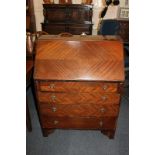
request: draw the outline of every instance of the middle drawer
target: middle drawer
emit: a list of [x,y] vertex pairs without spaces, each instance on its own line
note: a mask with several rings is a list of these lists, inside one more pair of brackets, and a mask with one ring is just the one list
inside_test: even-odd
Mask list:
[[82,104],[86,103],[99,104],[119,104],[120,96],[120,94],[114,93],[103,93],[105,94],[99,93],[60,93],[42,92],[38,92],[38,96],[39,102],[48,102],[62,104]]
[[119,105],[108,105],[84,104],[74,104],[70,105],[54,104],[56,105],[49,103],[40,103],[40,110],[42,115],[52,116],[71,117],[95,117],[112,116],[117,116],[119,111]]

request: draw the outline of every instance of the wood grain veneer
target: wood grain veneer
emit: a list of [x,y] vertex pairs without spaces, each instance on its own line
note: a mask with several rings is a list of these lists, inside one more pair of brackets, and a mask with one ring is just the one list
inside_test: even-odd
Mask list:
[[53,117],[46,115],[42,115],[42,123],[43,121],[42,127],[46,129],[50,129],[51,128],[55,129],[59,128],[70,129],[96,129],[100,130],[107,129],[114,129],[116,125],[117,118],[115,117],[106,117],[98,118],[94,117],[88,118],[84,117]]
[[83,103],[83,104],[87,103],[100,104],[118,104],[118,103],[120,99],[120,94],[114,93],[82,93],[51,93],[38,92],[38,100],[41,102],[48,102],[60,104],[74,104],[74,103],[78,104]]
[[47,115],[51,116],[74,117],[95,117],[112,116],[117,116],[118,114],[119,109],[119,105],[110,105],[92,104],[75,104],[77,103],[70,105],[58,104],[42,103],[40,104],[41,112],[41,113]]
[[49,82],[40,81],[39,84],[39,90],[42,91],[59,92],[75,92],[75,93],[79,92],[83,93],[96,92],[102,92],[100,93],[109,92],[117,92],[118,87],[118,83],[114,83],[100,82],[70,82],[72,81],[65,82],[47,81]]
[[35,63],[36,68],[35,69],[35,79],[54,80],[75,80],[100,81],[98,80],[107,81],[123,81],[124,79],[123,69],[124,69],[123,57],[123,53],[121,52],[123,49],[121,42],[117,41],[101,40],[103,41],[81,41],[78,39],[75,41],[56,40],[52,39],[53,40],[38,41],[37,46],[37,53],[36,57],[37,61]]

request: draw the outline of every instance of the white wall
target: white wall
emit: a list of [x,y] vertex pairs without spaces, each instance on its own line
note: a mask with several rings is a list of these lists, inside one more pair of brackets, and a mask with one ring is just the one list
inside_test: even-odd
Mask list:
[[[99,16],[100,12],[101,12],[105,5],[105,1],[103,0],[93,0],[93,16],[92,20],[94,25],[93,26],[93,34],[96,34],[100,19]],[[34,9],[36,21],[36,29],[37,31],[41,31],[41,24],[39,23],[42,23],[44,19],[43,14],[43,8],[42,3],[43,5],[43,0],[33,0],[34,2]],[[117,18],[117,17],[119,6],[109,6],[108,11],[105,17],[106,18]],[[125,2],[129,1],[127,0],[120,0],[120,7],[128,7]],[[72,0],[73,4],[80,4],[81,2],[81,0]],[[55,3],[58,3],[59,0],[54,0]]]

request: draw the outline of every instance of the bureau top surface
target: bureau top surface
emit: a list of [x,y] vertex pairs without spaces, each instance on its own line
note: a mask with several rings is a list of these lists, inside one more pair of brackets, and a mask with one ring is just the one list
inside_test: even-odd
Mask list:
[[80,37],[82,36],[62,37],[58,36],[46,35],[39,38],[36,47],[36,54],[34,70],[34,79],[43,80],[60,80],[95,81],[124,81],[124,65],[123,50],[123,46],[121,42],[115,37],[91,36],[86,36]]

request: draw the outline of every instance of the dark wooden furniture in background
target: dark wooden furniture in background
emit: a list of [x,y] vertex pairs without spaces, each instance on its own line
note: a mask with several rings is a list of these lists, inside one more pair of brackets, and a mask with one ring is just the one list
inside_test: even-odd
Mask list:
[[32,131],[31,117],[30,116],[28,100],[27,95],[27,91],[28,91],[31,86],[32,88],[32,81],[33,65],[33,50],[34,52],[33,48],[32,35],[30,32],[27,32],[26,35],[26,124],[28,131]]
[[126,19],[122,19],[118,20],[119,22],[120,28],[118,34],[119,35],[120,35],[123,41],[124,45],[124,50],[125,64],[125,68],[126,72],[125,73],[126,79],[125,86],[129,87],[128,86],[129,76],[129,21],[128,19],[124,20]]
[[82,33],[83,32],[84,32],[89,35],[93,34],[92,33],[92,5],[73,4],[43,4],[44,18],[44,23],[42,23],[42,30],[47,32],[50,34],[59,34],[65,32],[69,32],[69,33],[77,35]]
[[72,0],[59,0],[59,4],[72,4]]
[[66,37],[46,35],[39,38],[36,47],[36,56],[34,70],[34,76],[38,106],[40,121],[43,133],[44,136],[48,136],[49,133],[58,128],[69,129],[93,129],[100,130],[110,138],[113,138],[115,133],[119,111],[122,87],[124,79],[124,68],[123,45],[121,41],[119,41],[117,37],[111,36],[110,38],[101,36],[74,36]]
[[[31,85],[32,80],[33,64],[33,54],[28,51],[27,48],[27,40],[26,43],[26,124],[28,131],[32,131],[31,117],[30,116],[29,108],[27,96],[27,91],[32,84]],[[30,32],[32,33],[36,31],[36,27],[34,11],[33,0],[26,0],[26,32]]]
[[118,34],[119,35],[120,35],[123,40],[124,43],[129,43],[129,20],[120,20],[122,19],[118,20],[119,22],[120,28]]
[[33,80],[33,72],[34,66],[35,50],[35,43],[37,39],[38,38],[42,35],[46,35],[49,34],[43,31],[38,31],[34,33],[33,34],[29,32],[27,32],[26,47],[26,123],[28,131],[32,131],[31,119],[29,109],[29,107],[28,102],[29,104],[27,97],[27,92],[29,88],[31,88],[33,97],[34,97],[34,101],[36,102],[35,92]]
[[26,0],[26,31],[29,32],[36,32],[36,25],[35,18],[34,9],[33,0]]
[[[26,62],[26,92],[29,88],[29,86],[30,88],[32,84],[32,80],[33,66],[33,60],[31,59],[27,59]],[[26,123],[28,131],[32,131],[32,127],[30,114],[29,109],[27,95],[26,96]]]

